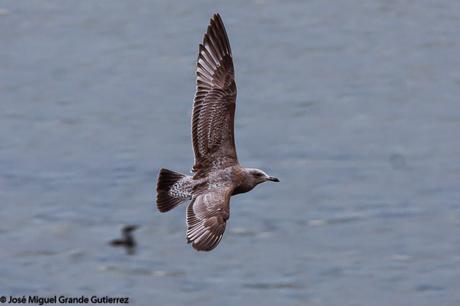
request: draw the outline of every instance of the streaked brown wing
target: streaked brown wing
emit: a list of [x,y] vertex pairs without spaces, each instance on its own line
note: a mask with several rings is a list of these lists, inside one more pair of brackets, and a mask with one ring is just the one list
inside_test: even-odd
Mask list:
[[209,251],[215,248],[222,238],[228,218],[230,213],[229,202],[232,190],[230,187],[222,187],[224,188],[214,189],[209,191],[194,198],[187,208],[187,242],[192,243],[192,247],[201,251]]
[[233,63],[229,41],[221,18],[217,13],[211,20],[202,43],[199,47],[199,54],[197,62],[197,90],[194,101],[192,120],[192,134],[195,162],[193,169],[196,178],[203,177],[213,169],[221,169],[238,163],[234,139],[234,120],[237,91],[235,81]]

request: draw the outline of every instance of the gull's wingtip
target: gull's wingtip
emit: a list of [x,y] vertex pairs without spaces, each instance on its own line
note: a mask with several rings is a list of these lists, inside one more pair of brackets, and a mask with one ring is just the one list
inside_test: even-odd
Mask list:
[[217,12],[213,14],[211,20],[219,20],[221,21],[222,19],[219,13]]

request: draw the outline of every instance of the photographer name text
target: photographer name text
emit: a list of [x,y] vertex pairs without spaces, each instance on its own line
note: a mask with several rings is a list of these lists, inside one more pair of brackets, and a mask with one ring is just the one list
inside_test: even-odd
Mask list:
[[0,303],[7,304],[35,304],[39,305],[58,304],[129,304],[129,297],[121,297],[99,296],[82,296],[76,297],[60,295],[61,296],[53,296],[0,296]]

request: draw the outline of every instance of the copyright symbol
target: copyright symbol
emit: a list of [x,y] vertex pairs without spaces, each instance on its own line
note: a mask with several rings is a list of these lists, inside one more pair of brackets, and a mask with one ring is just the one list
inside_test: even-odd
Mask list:
[[0,299],[0,303],[5,303],[7,299],[5,296],[1,296]]

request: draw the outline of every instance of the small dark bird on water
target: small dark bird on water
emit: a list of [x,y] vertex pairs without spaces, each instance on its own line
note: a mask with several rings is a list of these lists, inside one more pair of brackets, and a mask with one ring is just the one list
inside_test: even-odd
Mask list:
[[199,52],[196,71],[196,83],[197,89],[194,101],[192,119],[192,139],[195,156],[195,163],[192,170],[194,175],[190,176],[161,168],[157,183],[157,206],[160,212],[166,212],[172,209],[184,201],[191,200],[187,208],[186,218],[187,226],[187,240],[196,250],[209,251],[215,248],[221,240],[230,214],[229,202],[232,195],[248,192],[261,183],[268,181],[279,182],[278,178],[269,175],[260,169],[242,167],[239,163],[236,152],[234,136],[234,121],[237,93],[232,55],[229,41],[221,17],[217,13],[211,19],[202,43],[199,47]]
[[136,241],[132,233],[135,230],[139,228],[139,226],[135,225],[127,225],[122,228],[122,238],[120,239],[115,239],[110,242],[112,246],[116,247],[120,246],[125,248],[127,252],[127,254],[132,255],[135,253],[135,249],[137,245]]

